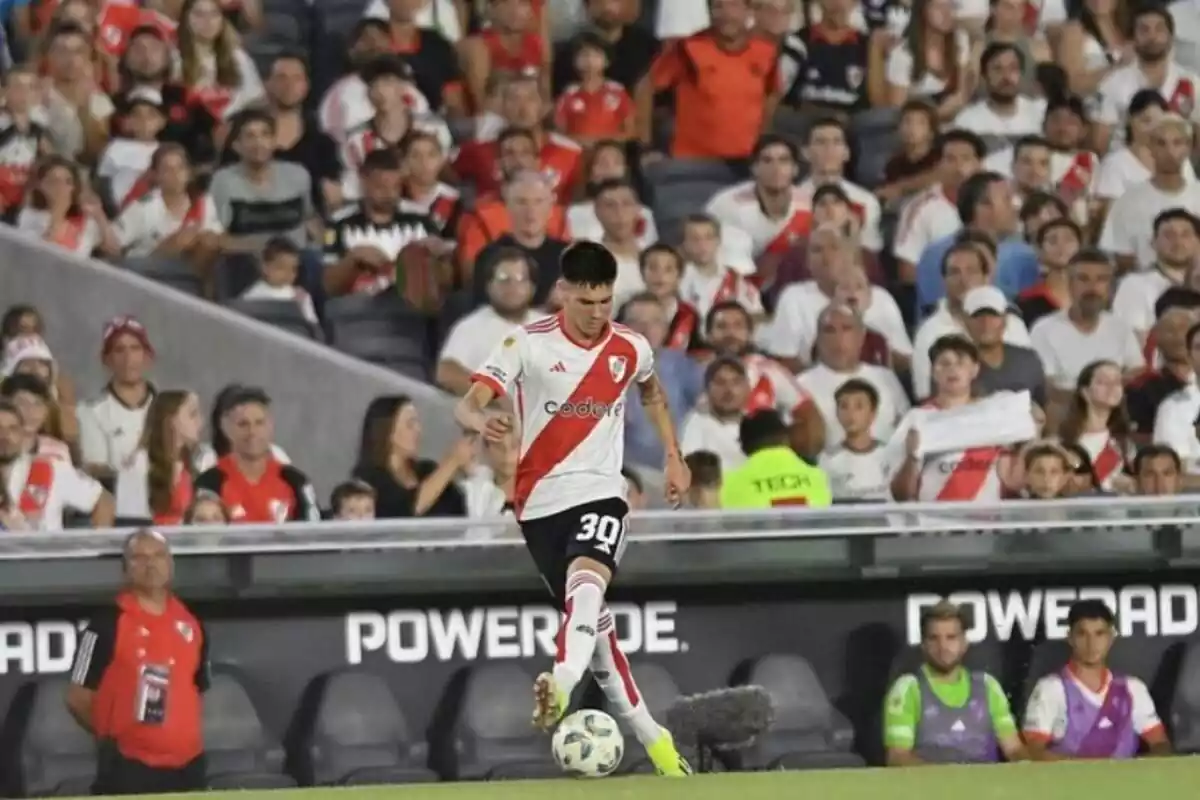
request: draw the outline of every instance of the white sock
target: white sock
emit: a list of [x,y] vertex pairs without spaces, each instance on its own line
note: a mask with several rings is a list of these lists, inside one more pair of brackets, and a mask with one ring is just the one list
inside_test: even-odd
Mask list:
[[597,631],[596,651],[591,663],[593,675],[602,688],[612,708],[628,723],[643,746],[649,746],[660,738],[662,731],[651,715],[634,680],[627,658],[621,650],[617,638],[614,621],[606,605],[600,615]]
[[596,649],[598,619],[603,606],[606,582],[599,574],[586,570],[578,570],[567,577],[565,608],[566,615],[559,632],[556,660],[553,670],[554,679],[560,692],[571,694],[584,675]]

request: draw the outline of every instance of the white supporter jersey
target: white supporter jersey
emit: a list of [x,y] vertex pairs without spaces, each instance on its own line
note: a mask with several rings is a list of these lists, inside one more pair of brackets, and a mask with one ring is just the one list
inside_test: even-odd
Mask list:
[[811,396],[800,385],[790,371],[777,361],[769,357],[755,353],[751,353],[743,357],[743,365],[746,370],[751,391],[747,406],[747,413],[761,409],[769,408],[778,411],[785,421],[791,421],[800,408],[812,400]]
[[[1003,499],[1003,486],[998,469],[1005,447],[989,446],[927,455],[924,459],[920,474],[917,501],[922,502],[998,502]],[[907,449],[907,436],[918,416],[933,405],[927,404],[906,413],[888,444],[890,474],[894,475],[902,465]]]
[[[836,183],[845,192],[850,202],[851,208],[860,222],[860,246],[876,254],[882,250],[883,242],[880,226],[881,218],[881,207],[878,200],[872,192],[842,177]],[[811,214],[812,200],[818,186],[811,177],[799,185],[798,190],[802,198],[802,204]]]
[[512,397],[520,419],[521,444],[516,477],[514,504],[520,521],[545,517],[597,500],[626,497],[626,482],[622,474],[624,447],[624,405],[630,383],[644,383],[654,375],[654,354],[646,338],[617,323],[599,343],[589,348],[573,342],[562,327],[562,319],[555,314],[518,329],[503,340],[472,379]]
[[1120,442],[1107,431],[1081,434],[1078,443],[1087,451],[1092,464],[1098,486],[1105,491],[1113,491],[1114,479],[1125,472],[1125,460],[1134,454],[1122,451]]
[[893,245],[893,254],[898,259],[916,265],[927,246],[933,242],[957,232],[962,226],[956,205],[948,199],[943,188],[938,184],[911,198],[903,207]]
[[7,493],[29,529],[50,532],[63,531],[63,513],[68,509],[84,513],[92,513],[104,490],[98,482],[69,463],[58,459],[39,459],[53,471],[47,485],[28,486],[35,459],[26,454],[17,458],[11,465],[8,477]]
[[681,300],[695,308],[701,319],[705,319],[715,304],[731,300],[738,302],[754,317],[762,316],[765,312],[759,290],[743,276],[731,268],[724,267],[712,274],[706,274],[690,263],[685,266],[679,289],[679,296]]
[[748,180],[719,191],[707,202],[706,211],[723,225],[740,229],[748,234],[752,243],[752,253],[755,259],[765,253],[783,255],[796,240],[806,235],[811,224],[811,210],[805,196],[798,187],[793,189],[791,205],[783,218],[771,218],[765,214],[757,193],[754,181]]

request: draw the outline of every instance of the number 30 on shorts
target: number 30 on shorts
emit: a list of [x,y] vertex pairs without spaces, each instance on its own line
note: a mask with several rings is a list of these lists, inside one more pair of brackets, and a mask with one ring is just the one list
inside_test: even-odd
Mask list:
[[626,527],[626,520],[620,517],[590,513],[586,513],[580,517],[580,529],[576,536],[576,540],[582,542],[591,542],[594,548],[618,560],[624,548],[624,538]]

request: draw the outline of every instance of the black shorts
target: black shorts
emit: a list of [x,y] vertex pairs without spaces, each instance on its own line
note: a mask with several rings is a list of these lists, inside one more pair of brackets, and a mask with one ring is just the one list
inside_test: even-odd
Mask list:
[[124,756],[110,740],[100,744],[97,750],[97,773],[93,788],[93,795],[118,795],[161,794],[205,791],[207,787],[206,772],[206,761],[203,755],[178,768],[156,768]]
[[614,577],[625,548],[629,508],[625,500],[614,497],[586,503],[552,515],[520,522],[521,531],[537,568],[561,611],[565,605],[565,586],[568,567],[576,558],[586,557],[601,563],[611,571]]

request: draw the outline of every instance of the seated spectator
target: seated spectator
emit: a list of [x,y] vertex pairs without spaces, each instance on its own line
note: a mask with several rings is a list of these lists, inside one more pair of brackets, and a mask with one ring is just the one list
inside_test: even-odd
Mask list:
[[859,240],[862,247],[876,254],[883,248],[880,226],[881,209],[878,201],[871,192],[847,179],[845,173],[850,161],[849,137],[845,125],[837,119],[827,118],[815,121],[809,129],[803,153],[811,168],[809,175],[798,187],[801,196],[808,199],[810,210],[817,188],[827,184],[837,185],[844,191],[850,202],[852,210],[859,223]]
[[151,521],[156,525],[178,525],[182,523],[194,497],[193,485],[203,420],[198,397],[193,392],[168,390],[156,394],[149,407],[138,448],[117,473],[115,487],[116,515],[125,525],[136,521]]
[[[1043,212],[1048,213],[1056,206],[1064,212],[1059,215],[1067,216],[1065,203],[1060,198],[1045,191],[1044,187],[1051,185],[1052,165],[1052,151],[1047,141],[1038,134],[1029,134],[1018,139],[1011,149],[1012,158],[1007,171],[1011,178],[1014,202],[1019,210],[1019,219],[1027,242],[1037,241],[1030,235],[1035,232],[1025,225],[1027,217],[1039,217]],[[996,170],[1002,175],[1006,171]]]
[[1130,377],[1145,368],[1145,360],[1135,335],[1127,323],[1107,310],[1113,279],[1113,269],[1106,255],[1095,250],[1082,250],[1073,258],[1068,268],[1071,303],[1069,310],[1056,312],[1039,320],[1030,333],[1031,344],[1041,359],[1051,389],[1049,400],[1052,405],[1062,405],[1066,395],[1073,391],[1077,380],[1084,367],[1098,359],[1111,361]]
[[1097,496],[1107,494],[1099,489],[1087,450],[1081,445],[1076,443],[1071,445],[1059,443],[1068,455],[1069,472],[1064,490],[1064,496],[1070,497],[1081,496]]
[[750,281],[723,262],[721,224],[707,214],[693,214],[684,219],[682,253],[687,263],[680,285],[680,297],[703,317],[720,302],[735,301],[743,305],[752,317],[759,320],[766,314],[758,290]]
[[632,99],[622,84],[605,78],[610,62],[606,42],[596,32],[585,31],[574,37],[572,61],[575,71],[575,81],[559,93],[554,112],[555,129],[570,137],[583,147],[591,148],[601,141],[628,141],[636,136],[635,113]]
[[366,483],[360,480],[348,480],[335,487],[331,495],[330,503],[332,519],[342,521],[366,521],[375,519],[375,503],[376,495],[374,489]]
[[79,406],[80,451],[84,469],[97,478],[111,478],[122,468],[138,449],[148,409],[157,389],[147,380],[147,374],[152,367],[155,354],[145,327],[136,318],[124,316],[110,319],[104,327],[101,345],[101,355],[109,380],[100,396]]
[[219,495],[208,490],[200,489],[195,492],[191,503],[185,513],[183,525],[216,526],[228,525],[233,521],[229,511]]
[[[1154,423],[1153,443],[1165,445],[1173,450],[1181,459],[1184,471],[1188,476],[1200,474],[1200,439],[1195,421],[1200,415],[1200,391],[1195,380],[1188,380],[1179,388],[1164,399],[1158,407]],[[1186,333],[1185,342],[1193,376],[1200,367],[1200,323],[1193,323]]]
[[[456,484],[463,494],[467,517],[475,519],[492,519],[502,516],[512,516],[512,507],[509,500],[513,492],[519,445],[515,437],[509,437],[506,441],[494,443],[478,439],[474,445],[472,458],[463,469],[463,474]],[[636,495],[632,487],[629,496],[631,510],[635,510]],[[628,486],[635,482],[629,479],[633,471],[625,470]],[[489,532],[489,538],[495,532]]]
[[459,47],[463,68],[468,107],[478,113],[486,109],[487,87],[489,79],[498,75],[502,78],[529,73],[541,76],[544,91],[549,89],[550,60],[551,51],[539,32],[539,24],[531,9],[530,0],[491,0],[487,5],[487,27],[465,38]]
[[[1141,89],[1131,98],[1126,116],[1125,146],[1109,150],[1101,162],[1095,193],[1103,203],[1103,210],[1107,212],[1113,202],[1134,187],[1153,178],[1154,160],[1152,145],[1152,135],[1159,122],[1169,110],[1167,102],[1156,89]],[[1191,160],[1185,159],[1182,165],[1182,173],[1187,183],[1194,183],[1197,178]]]
[[[1046,107],[1046,99],[1032,97],[1025,94],[1031,90],[1033,62],[1018,44],[993,40],[983,48],[979,61],[984,98],[968,104],[954,118],[953,126],[983,136],[1015,140],[1020,137],[1040,134]],[[992,4],[995,10],[1019,6],[1021,0],[997,0]]]
[[[1132,758],[1138,751],[1139,739],[1145,742],[1152,755],[1170,755],[1171,746],[1148,689],[1138,677],[1111,672],[1107,660],[1116,632],[1114,612],[1102,600],[1080,600],[1072,605],[1067,616],[1067,642],[1071,650],[1070,661],[1059,671],[1040,678],[1035,685],[1026,708],[1023,733],[1030,757],[1035,761],[1049,761],[1064,758]],[[1108,727],[1097,724],[1102,714],[1110,721]]]
[[403,176],[401,211],[429,217],[438,228],[438,237],[451,240],[457,237],[458,226],[463,210],[459,190],[439,179],[446,164],[446,151],[438,137],[424,130],[416,129],[408,135],[401,148],[401,164]]
[[994,287],[980,286],[967,291],[963,301],[964,319],[967,332],[979,353],[980,368],[974,384],[975,391],[982,397],[997,391],[1029,391],[1034,402],[1044,407],[1046,403],[1046,382],[1042,364],[1036,352],[1029,347],[1013,345],[1004,340],[1009,316],[1008,305],[1002,293]]
[[456,395],[462,396],[470,388],[472,374],[483,365],[497,342],[502,340],[514,327],[526,325],[541,317],[541,313],[531,307],[535,281],[536,264],[522,251],[514,248],[496,249],[486,267],[490,275],[487,285],[487,302],[456,322],[446,338],[437,362],[436,381],[439,386]]
[[152,158],[150,167],[152,187],[149,192],[123,210],[116,222],[116,232],[125,256],[132,259],[181,260],[196,272],[211,288],[212,269],[221,248],[222,226],[212,197],[207,192],[194,192],[192,186],[192,170],[187,153],[181,144],[169,143],[159,146]]
[[891,436],[897,422],[911,408],[907,396],[895,373],[885,367],[862,363],[860,356],[866,331],[862,319],[855,310],[844,304],[834,303],[819,312],[817,319],[816,362],[797,377],[797,382],[813,399],[821,413],[826,433],[825,450],[837,446],[845,435],[838,421],[837,390],[849,380],[861,380],[871,384],[876,390],[872,433],[875,439],[886,440]]
[[36,107],[36,97],[38,90],[37,76],[32,70],[22,67],[15,67],[4,76],[4,112],[0,117],[0,144],[5,150],[4,168],[0,172],[0,214],[19,208],[24,199],[27,184],[39,159],[49,154],[51,148],[50,135],[40,120],[44,120]]
[[17,216],[16,225],[18,230],[41,239],[74,254],[85,257],[93,255],[114,256],[120,253],[119,240],[98,199],[82,186],[82,178],[76,164],[60,156],[49,156],[40,162],[35,171],[26,203]]
[[215,492],[229,508],[233,523],[266,523],[281,524],[293,521],[320,522],[320,511],[314,490],[306,475],[291,464],[282,464],[272,456],[274,429],[270,398],[260,389],[244,387],[226,400],[224,431],[230,442],[230,452],[218,459],[216,465],[200,474],[195,481],[195,488]]
[[[570,206],[566,213],[567,227],[573,238],[597,240],[604,234],[595,209],[594,198],[599,187],[613,180],[630,180],[629,168],[624,145],[611,139],[597,142],[585,155],[584,172],[585,181],[584,192],[586,199]],[[644,204],[639,205],[638,229],[639,241],[643,248],[648,247],[659,239],[652,211]]]
[[361,167],[362,198],[336,213],[326,229],[323,282],[325,290],[331,296],[359,293],[376,294],[396,284],[401,251],[414,243],[431,244],[438,234],[438,227],[429,217],[401,209],[402,172],[398,154],[391,150],[376,150],[368,154]]
[[469,285],[473,285],[477,303],[486,301],[487,270],[482,267],[498,249],[515,247],[525,253],[536,265],[534,304],[539,306],[546,301],[560,274],[559,259],[568,242],[563,238],[561,210],[555,204],[553,194],[545,177],[538,172],[526,171],[516,175],[505,187],[503,203],[477,207],[475,214],[464,220],[464,230],[475,220],[483,221],[484,228],[497,232],[487,245],[479,249],[470,269]]
[[46,114],[45,123],[54,152],[66,159],[77,159],[89,163],[94,162],[108,139],[109,121],[115,108],[109,97],[99,86],[102,76],[96,74],[91,58],[94,46],[90,37],[79,25],[67,23],[56,26],[48,35],[47,46],[49,79],[43,102]]
[[1054,442],[1038,442],[1023,450],[1024,484],[1018,496],[1025,499],[1058,500],[1069,496],[1069,482],[1072,474],[1071,461],[1067,450]]
[[[414,12],[413,3],[405,3],[400,10],[399,18],[405,20],[412,19],[412,24],[436,31],[449,43],[458,44],[474,19],[472,18],[473,10],[456,0],[431,0],[414,5],[420,6]],[[390,3],[385,0],[371,0],[363,12],[363,21],[379,22],[387,31],[387,25],[394,17],[390,10]],[[542,0],[537,0],[535,8],[540,7]]]
[[1127,64],[1134,55],[1128,37],[1127,23],[1123,18],[1128,9],[1120,3],[1093,3],[1084,4],[1078,18],[1069,19],[1063,25],[1056,59],[1067,74],[1071,91],[1078,96],[1093,96],[1101,82],[1116,69]]
[[387,47],[389,51],[404,58],[413,69],[415,83],[419,91],[428,101],[432,109],[449,119],[464,120],[468,108],[459,58],[454,47],[438,29],[421,19],[428,19],[411,0],[386,0],[387,12]]
[[1132,328],[1140,343],[1144,348],[1155,321],[1155,304],[1163,292],[1172,287],[1181,287],[1200,256],[1200,218],[1183,208],[1171,208],[1159,214],[1154,221],[1154,235],[1152,244],[1156,257],[1154,268],[1127,274],[1118,283],[1112,303],[1112,311]]
[[[929,396],[931,389],[931,359],[929,354],[931,346],[942,337],[952,334],[965,334],[968,330],[966,319],[976,312],[999,304],[993,293],[976,293],[973,299],[978,304],[969,311],[964,304],[968,293],[977,288],[987,286],[990,280],[988,259],[980,246],[965,242],[954,245],[943,257],[942,272],[946,294],[933,314],[918,328],[914,343],[912,369],[913,391],[919,399]],[[1020,317],[1006,310],[1003,338],[1005,343],[1019,347],[1030,345],[1030,335]]]
[[858,265],[853,265],[840,272],[834,287],[832,302],[846,304],[857,313],[865,326],[862,350],[860,356],[864,363],[887,367],[891,369],[907,370],[912,362],[912,343],[899,308],[890,294],[871,283],[864,268]]
[[1128,415],[1124,404],[1124,391],[1120,367],[1111,361],[1098,360],[1090,363],[1080,372],[1072,399],[1059,429],[1060,438],[1065,443],[1082,445],[1088,454],[1098,487],[1106,492],[1131,493],[1135,487],[1128,470],[1135,454]]
[[376,397],[365,413],[357,465],[353,476],[369,484],[376,491],[376,515],[382,519],[416,517],[463,517],[467,511],[462,491],[453,483],[456,477],[473,459],[473,441],[467,436],[460,437],[440,463],[420,458],[421,424],[416,407],[408,396]]
[[[218,460],[231,452],[232,448],[230,433],[232,429],[232,417],[230,413],[234,404],[244,395],[249,387],[237,383],[227,385],[220,390],[214,398],[210,418],[210,445],[201,444],[197,447],[196,462],[196,472],[202,472],[215,466]],[[290,464],[291,460],[285,450],[276,443],[271,443],[271,458],[280,464]]]
[[[588,0],[581,4],[587,16],[587,27],[598,34],[605,43],[609,56],[606,72],[608,78],[619,83],[632,95],[649,71],[660,46],[652,31],[637,23],[636,6],[622,0]],[[556,46],[553,62],[553,93],[557,96],[574,80],[573,63],[574,41],[566,40]],[[556,8],[560,15],[567,11],[568,6],[560,5]],[[544,19],[550,15],[543,14]]]
[[718,192],[708,201],[705,211],[724,226],[739,228],[749,234],[752,244],[752,254],[769,277],[775,274],[775,266],[797,239],[806,236],[812,226],[818,198],[804,193],[795,185],[799,174],[799,152],[790,140],[776,134],[766,134],[757,140],[751,162],[751,179],[737,183]]
[[[940,120],[951,120],[971,101],[974,88],[970,63],[971,50],[968,31],[956,26],[951,4],[930,0],[913,4],[911,21],[905,28],[901,40],[889,49],[889,37],[876,37],[873,41],[872,68],[868,73],[875,82],[872,104],[900,108],[911,98],[927,99],[935,104]],[[874,69],[875,65],[883,66],[886,60],[884,69]],[[939,54],[937,58],[929,58],[932,53]]]
[[1042,318],[1055,312],[1070,309],[1070,295],[1068,265],[1081,248],[1084,234],[1077,224],[1069,219],[1063,218],[1049,222],[1038,231],[1036,241],[1039,265],[1043,280],[1019,293],[1015,304],[1026,325],[1032,326]]
[[112,98],[115,108],[110,118],[111,135],[123,135],[130,106],[130,98],[139,91],[150,91],[158,93],[166,110],[167,121],[159,140],[182,145],[195,165],[208,167],[216,160],[215,135],[218,122],[203,104],[191,102],[189,90],[172,79],[171,46],[160,29],[154,26],[141,26],[132,31],[119,63],[120,82]]
[[717,460],[723,473],[741,465],[746,459],[740,443],[740,424],[749,400],[750,390],[746,369],[738,359],[725,357],[710,361],[704,375],[705,397],[706,403],[689,411],[681,427],[680,449],[686,458],[697,452],[711,453]]
[[[344,74],[327,89],[317,108],[317,117],[321,129],[341,145],[346,142],[349,132],[369,122],[376,112],[369,98],[367,85],[362,75],[368,65],[387,55],[390,48],[389,28],[385,22],[375,19],[364,18],[358,22],[348,37],[349,46],[347,56],[349,71]],[[430,102],[418,88],[411,70],[405,92],[406,104],[414,114],[423,115],[430,112]]]
[[4,312],[3,316],[0,320],[0,351],[7,351],[9,344],[14,340],[20,337],[42,337],[45,331],[44,321],[38,309],[32,305],[20,303],[9,306]]
[[178,32],[178,73],[182,83],[189,91],[192,101],[203,105],[216,120],[228,120],[264,97],[264,88],[254,61],[239,44],[236,30],[225,19],[217,0],[185,0],[181,10]]
[[101,154],[96,171],[97,177],[108,182],[108,190],[116,205],[123,209],[142,197],[150,188],[150,177],[153,158],[159,146],[159,137],[166,124],[166,111],[161,95],[151,89],[142,88],[130,93],[121,135],[112,139]]
[[[634,295],[620,310],[618,320],[646,339],[653,351],[656,374],[666,395],[667,405],[676,429],[680,426],[687,411],[694,407],[703,390],[702,368],[682,351],[665,347],[668,324],[665,311],[657,297],[648,293]],[[665,455],[661,441],[641,404],[628,404],[625,410],[625,452],[628,459],[636,464],[658,467],[664,463]]]
[[618,308],[632,297],[645,290],[640,268],[640,257],[643,247],[639,233],[640,205],[636,191],[632,184],[622,179],[615,179],[597,187],[594,197],[596,214],[601,226],[601,234],[598,241],[615,256],[618,266],[617,278],[614,287],[614,306]]
[[718,510],[720,506],[720,491],[722,483],[722,462],[716,454],[702,449],[688,454],[685,458],[685,463],[688,467],[692,478],[686,500],[687,507],[699,510]]
[[1188,332],[1200,319],[1200,294],[1188,288],[1170,288],[1156,301],[1155,312],[1157,320],[1150,338],[1154,340],[1155,351],[1147,370],[1129,381],[1126,387],[1126,402],[1133,432],[1140,437],[1146,437],[1154,429],[1156,412],[1168,396],[1194,382],[1195,376],[1189,350]]
[[938,149],[939,122],[936,108],[926,101],[915,99],[906,102],[900,110],[900,118],[897,130],[899,137],[897,149],[884,167],[884,185],[876,188],[875,193],[884,203],[892,203],[930,187],[937,181],[940,156]]
[[7,501],[0,516],[0,523],[7,530],[34,530],[50,532],[63,530],[63,512],[68,509],[90,515],[92,528],[110,528],[114,522],[113,500],[100,484],[61,459],[31,454],[28,449],[28,437],[26,425],[17,407],[9,400],[0,398],[0,478]]
[[740,423],[739,435],[746,462],[729,472],[723,478],[720,496],[721,509],[756,509],[784,506],[826,507],[832,503],[827,477],[823,471],[802,459],[789,443],[790,432],[783,418],[773,409],[762,409],[747,415]]
[[355,200],[361,197],[359,174],[367,156],[375,150],[391,150],[398,154],[407,136],[416,129],[413,111],[408,105],[406,93],[410,85],[411,72],[406,63],[395,57],[386,57],[367,65],[361,74],[367,86],[368,97],[374,112],[368,121],[348,131],[341,155],[344,170],[340,183],[341,194],[348,200]]
[[642,251],[639,259],[641,276],[648,292],[657,298],[668,321],[668,326],[665,346],[677,350],[691,351],[700,348],[703,343],[702,319],[695,308],[680,298],[680,287],[685,267],[683,259],[677,250],[663,243],[656,243]]
[[1140,449],[1134,459],[1133,472],[1136,483],[1136,494],[1144,496],[1164,496],[1180,494],[1184,487],[1182,463],[1178,454],[1169,447],[1151,444]]
[[1099,241],[1099,248],[1114,256],[1118,267],[1124,272],[1150,268],[1155,259],[1153,241],[1156,231],[1154,223],[1161,212],[1177,207],[1195,215],[1200,213],[1200,185],[1189,183],[1183,174],[1183,164],[1188,160],[1193,144],[1193,124],[1177,114],[1167,114],[1157,122],[1151,132],[1150,149],[1153,165],[1153,175],[1146,181],[1135,185],[1115,200],[1110,208]]
[[[41,335],[44,328],[40,314],[34,306],[16,305],[7,310],[4,317],[5,326],[0,339],[3,343],[3,358],[0,362],[0,378],[16,374],[32,374],[44,382],[49,388],[50,394],[59,412],[59,429],[65,442],[72,447],[78,445],[79,431],[77,412],[77,398],[74,385],[69,376],[59,368],[52,354]],[[27,334],[21,331],[34,331]]]
[[298,248],[288,239],[279,237],[269,240],[262,254],[259,279],[241,294],[241,300],[257,301],[261,300],[291,302],[296,304],[306,322],[313,326],[318,326],[319,322],[311,296],[301,287],[296,284],[299,273],[300,255]]
[[830,434],[818,464],[828,477],[834,502],[883,502],[891,500],[883,442],[874,436],[882,398],[875,384],[868,380],[854,377],[841,384],[833,394],[837,434]]
[[27,453],[43,456],[73,464],[72,453],[63,435],[60,411],[51,394],[49,384],[39,377],[31,374],[17,373],[4,378],[0,385],[0,395],[12,402],[19,412],[26,427],[27,439]]
[[995,678],[986,672],[971,670],[963,664],[968,648],[967,632],[972,623],[964,608],[944,600],[922,611],[920,618],[922,665],[913,672],[902,675],[889,687],[884,703],[884,738],[887,765],[893,767],[940,763],[991,763],[999,761],[1002,753],[1008,761],[1022,761],[1028,757],[1003,688]]

